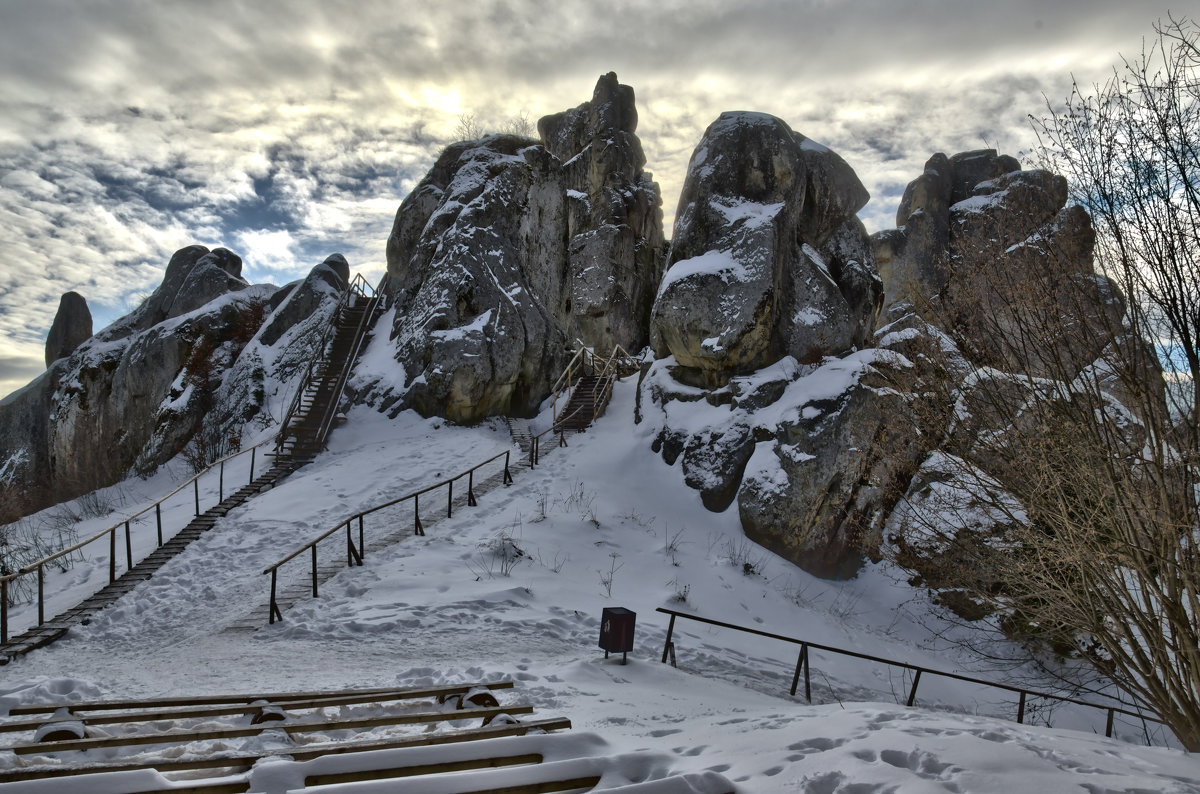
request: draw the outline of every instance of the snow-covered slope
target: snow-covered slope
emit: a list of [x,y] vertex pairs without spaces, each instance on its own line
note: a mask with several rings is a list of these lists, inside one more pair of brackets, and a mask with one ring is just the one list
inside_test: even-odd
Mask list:
[[[366,566],[344,570],[322,585],[322,598],[301,600],[274,626],[244,627],[264,616],[269,582],[263,569],[343,517],[449,476],[511,446],[503,423],[460,428],[405,412],[395,420],[358,408],[332,436],[328,453],[230,515],[130,595],[63,639],[0,670],[0,706],[51,696],[114,697],[394,685],[514,678],[522,698],[608,740],[613,755],[643,749],[667,755],[674,771],[718,770],[746,792],[1044,792],[1200,791],[1200,762],[1178,751],[1103,739],[1103,717],[1061,708],[1033,712],[1039,724],[1050,717],[1056,729],[1008,723],[1016,705],[1000,693],[923,678],[918,701],[954,712],[900,706],[912,679],[879,666],[813,654],[813,705],[788,695],[796,646],[680,620],[674,636],[680,669],[659,663],[667,622],[661,606],[944,670],[968,670],[975,661],[931,634],[938,625],[924,598],[883,565],[868,566],[855,581],[819,581],[744,539],[735,512],[709,513],[675,469],[650,452],[650,428],[633,424],[634,383],[619,384],[611,407],[594,428],[545,453],[539,468],[517,470],[514,484],[479,492],[479,505],[433,521],[440,497],[431,498],[422,538],[404,531],[412,517],[407,506],[368,518]],[[596,648],[601,609],[621,605],[637,612],[636,646],[627,666]],[[302,558],[283,568],[284,585],[308,575]],[[371,540],[399,531],[398,543],[373,550]],[[345,556],[336,542],[321,551],[325,561]],[[1136,740],[1137,728],[1126,725],[1120,731]],[[102,556],[81,565],[106,566]]]

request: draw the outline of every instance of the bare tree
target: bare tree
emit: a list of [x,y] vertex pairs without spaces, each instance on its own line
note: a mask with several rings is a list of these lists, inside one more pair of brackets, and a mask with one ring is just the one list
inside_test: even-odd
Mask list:
[[464,113],[459,116],[454,132],[455,140],[462,141],[472,141],[482,137],[483,133],[481,124],[475,113]]
[[[1034,123],[1043,143],[1037,159],[1067,176],[1075,201],[1091,214],[1096,231],[1095,274],[1062,264],[1078,260],[1078,252],[1053,250],[1036,234],[1022,245],[1027,257],[1015,256],[1001,230],[975,238],[998,242],[998,249],[975,256],[981,268],[959,274],[937,304],[925,306],[975,363],[950,396],[951,418],[934,454],[923,464],[890,526],[895,557],[961,615],[988,616],[1008,634],[1085,662],[1168,726],[1189,751],[1200,751],[1200,467],[1195,386],[1200,370],[1200,27],[1173,19],[1157,28],[1158,38],[1091,93],[1075,88],[1065,107]],[[1175,382],[1163,383],[1163,363]]]

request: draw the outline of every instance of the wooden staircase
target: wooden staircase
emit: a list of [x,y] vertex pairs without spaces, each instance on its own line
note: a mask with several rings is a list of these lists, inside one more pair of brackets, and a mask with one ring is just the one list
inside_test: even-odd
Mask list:
[[169,560],[214,526],[218,519],[259,493],[270,488],[297,467],[295,463],[277,462],[269,470],[206,511],[199,514],[172,538],[122,575],[74,607],[14,637],[0,646],[0,665],[6,665],[14,658],[51,643],[64,635],[72,626],[88,623],[92,615],[116,601],[142,582],[147,580]]
[[557,425],[564,430],[584,431],[597,417],[607,403],[606,394],[610,389],[615,376],[582,375],[578,379],[569,399],[561,413]]
[[307,370],[279,433],[274,454],[277,461],[300,464],[309,462],[325,448],[325,442],[334,423],[337,407],[351,369],[370,338],[370,329],[380,304],[380,291],[374,289],[369,297],[366,292],[371,288],[358,276],[348,289],[331,326],[333,336],[324,340],[318,357]]

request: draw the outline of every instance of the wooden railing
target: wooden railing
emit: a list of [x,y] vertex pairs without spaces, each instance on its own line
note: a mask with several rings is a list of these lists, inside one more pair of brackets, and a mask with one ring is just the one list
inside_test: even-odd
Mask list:
[[194,494],[194,517],[201,515],[199,483],[202,477],[214,473],[218,476],[218,497],[215,505],[224,501],[225,463],[246,454],[250,454],[250,471],[247,483],[253,482],[258,448],[274,440],[269,438],[249,448],[222,458],[184,482],[153,504],[128,516],[117,523],[69,546],[29,564],[14,572],[0,576],[0,644],[8,642],[8,597],[11,583],[23,576],[37,573],[38,627],[45,624],[45,567],[50,564],[107,537],[109,550],[109,584],[117,579],[117,532],[123,529],[127,571],[135,566],[133,556],[132,522],[154,510],[158,547],[163,545],[162,505],[170,498],[192,486]]
[[[640,361],[626,352],[620,345],[616,345],[608,358],[599,357],[588,348],[581,346],[552,386],[553,399],[553,414],[556,423],[565,421],[568,417],[559,417],[557,404],[560,393],[569,393],[582,375],[591,375],[610,379],[608,392],[611,396],[611,379],[618,378],[636,371],[640,368]],[[594,407],[598,410],[600,405],[606,404],[607,400],[601,401],[597,399]]]
[[[467,505],[478,506],[474,488],[476,471],[503,458],[503,484],[508,485],[513,482],[510,466],[511,449],[492,457],[459,474],[426,487],[356,513],[348,517],[265,569],[262,573],[271,575],[269,613],[270,624],[283,619],[277,598],[278,571],[282,565],[310,551],[312,592],[314,598],[318,596],[318,544],[341,530],[345,530],[347,566],[362,566],[365,553],[365,517],[381,510],[412,500],[414,517],[414,535],[425,536],[420,516],[420,497],[442,488],[447,489],[446,508],[447,517],[453,516],[454,482],[465,478],[467,482]],[[355,523],[357,523],[357,545],[354,538]]]
[[676,665],[673,635],[676,617],[790,643],[800,646],[790,691],[792,696],[796,696],[799,680],[803,674],[806,700],[811,701],[811,650],[855,658],[910,671],[914,675],[905,705],[914,706],[918,686],[923,674],[975,684],[1019,695],[1016,721],[1023,724],[1028,698],[1039,698],[1107,711],[1106,737],[1113,737],[1114,717],[1118,714],[1161,725],[1168,725],[1160,719],[1116,706],[1093,703],[1066,696],[1036,691],[968,676],[962,674],[938,670],[822,644],[659,607],[657,611],[670,616],[661,662],[666,663],[669,657],[672,665]]
[[356,274],[342,294],[331,315],[322,337],[315,348],[317,354],[311,357],[307,366],[297,385],[293,398],[280,425],[280,430],[276,438],[276,455],[280,452],[308,387],[313,381],[315,368],[325,360],[325,352],[336,333],[342,313],[349,306],[352,299],[362,298],[369,301],[368,309],[363,315],[356,330],[355,343],[351,353],[343,364],[334,393],[321,418],[319,435],[322,439],[331,425],[351,367],[357,358],[365,339],[367,329],[373,321],[378,302],[387,278],[386,272],[377,287],[372,287],[361,274]]

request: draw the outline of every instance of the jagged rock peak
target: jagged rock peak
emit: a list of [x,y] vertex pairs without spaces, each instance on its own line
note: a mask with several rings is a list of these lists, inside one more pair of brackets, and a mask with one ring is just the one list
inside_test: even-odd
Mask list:
[[92,336],[92,318],[85,298],[77,293],[70,291],[61,295],[59,307],[47,337],[45,349],[45,356],[47,368],[56,360],[69,355],[81,344]]
[[517,136],[495,135],[446,147],[424,179],[400,206],[387,245],[389,298],[396,309],[390,336],[404,374],[403,386],[385,372],[360,391],[360,399],[390,410],[411,406],[423,413],[468,423],[495,414],[530,414],[545,396],[575,341],[608,351],[615,343],[636,351],[646,344],[649,313],[662,270],[663,243],[659,189],[643,169],[644,155],[634,132],[633,92],[610,75],[602,76],[590,102],[540,121],[543,143]]
[[655,302],[652,337],[656,355],[670,355],[704,385],[719,386],[732,375],[755,371],[789,355],[805,363],[861,345],[872,333],[881,292],[868,236],[855,214],[870,197],[852,170],[838,154],[792,130],[781,119],[762,113],[726,112],[709,126],[691,158],[677,213],[667,271]]

